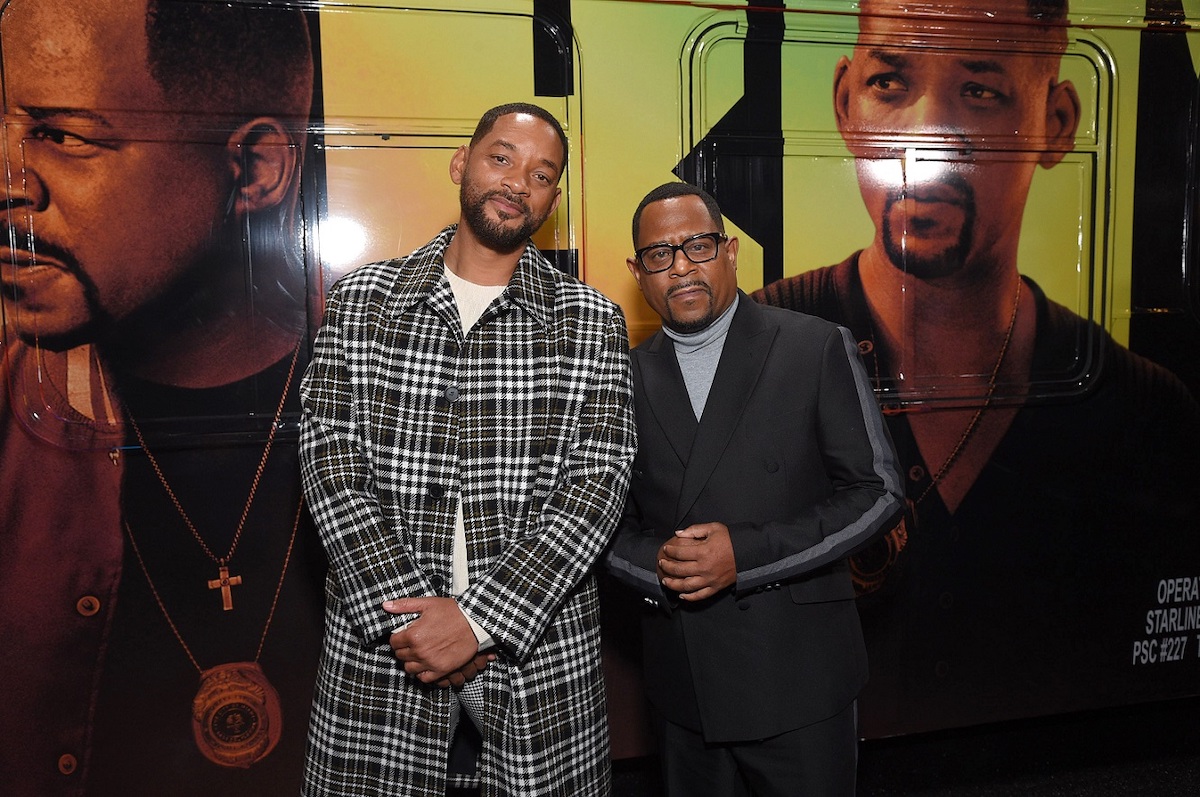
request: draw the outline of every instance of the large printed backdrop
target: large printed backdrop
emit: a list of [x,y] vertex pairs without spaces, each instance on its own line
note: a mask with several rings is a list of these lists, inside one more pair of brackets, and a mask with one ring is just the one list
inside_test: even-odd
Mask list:
[[[314,62],[306,119],[263,105],[261,115],[281,119],[274,144],[293,153],[297,171],[280,166],[286,188],[263,207],[239,206],[236,193],[203,203],[228,166],[211,152],[238,128],[237,114],[156,105],[144,27],[117,24],[135,3],[98,5],[91,24],[42,26],[47,43],[92,43],[49,65],[32,40],[17,46],[25,0],[12,0],[2,17],[8,206],[3,269],[3,393],[0,399],[0,626],[7,640],[0,664],[10,710],[1,715],[0,775],[19,794],[156,792],[167,779],[182,793],[259,794],[298,780],[320,630],[322,565],[310,524],[297,511],[295,390],[329,285],[356,264],[407,254],[458,216],[447,163],[484,109],[504,101],[537,101],[561,118],[572,143],[562,205],[534,242],[567,268],[623,305],[635,344],[658,327],[626,270],[631,212],[647,189],[681,176],[713,191],[742,242],[739,281],[745,290],[834,264],[871,243],[876,230],[859,194],[859,170],[836,125],[830,89],[838,59],[853,52],[859,25],[840,3],[805,3],[805,10],[713,11],[670,2],[480,0],[472,4],[341,4],[304,12],[248,6],[235,9],[269,29],[301,17]],[[1200,391],[1188,248],[1195,137],[1185,111],[1196,95],[1195,35],[1116,16],[1121,10],[1095,0],[1072,7],[1073,18],[1116,23],[1070,29],[1058,74],[1078,90],[1080,123],[1071,149],[1054,168],[1037,170],[1020,220],[1019,271],[1046,294],[1037,316],[1039,339],[1055,353],[1027,384],[995,384],[995,397],[1020,410],[955,512],[923,494],[930,477],[908,420],[917,406],[937,411],[939,390],[980,407],[979,373],[923,374],[918,392],[876,366],[891,429],[908,468],[912,509],[903,528],[863,556],[861,608],[873,675],[860,706],[864,734],[882,736],[1196,693],[1200,680],[1200,550],[1196,526],[1196,402],[1148,361],[1162,362]],[[201,672],[230,661],[257,661],[282,698],[274,745],[246,768],[211,761],[190,716]],[[635,604],[615,586],[605,585],[605,651],[615,757],[651,750],[637,670]],[[150,172],[125,153],[183,146],[204,169]],[[45,262],[71,282],[63,305],[89,320],[56,337]],[[285,36],[268,57],[240,61],[238,70],[296,74]],[[839,293],[808,309],[857,329],[855,297]],[[1034,144],[994,138],[972,157],[1012,163]],[[906,169],[945,153],[916,133],[898,144]],[[148,67],[125,93],[102,93],[104,69]],[[271,735],[238,726],[221,742],[240,752]],[[153,264],[135,281],[111,289],[106,274],[139,262]],[[212,235],[182,242],[186,220],[207,215]],[[1046,302],[1092,325],[1054,327]],[[109,296],[141,296],[118,314]],[[231,314],[245,335],[226,337]]]

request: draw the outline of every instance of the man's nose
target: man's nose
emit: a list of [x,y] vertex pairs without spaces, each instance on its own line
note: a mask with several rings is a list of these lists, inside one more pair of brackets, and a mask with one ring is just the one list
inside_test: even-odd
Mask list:
[[676,249],[673,253],[673,260],[669,272],[673,276],[681,276],[692,272],[697,269],[697,265],[687,258],[682,249]]
[[4,147],[3,151],[5,174],[5,190],[4,197],[5,207],[9,209],[22,208],[31,211],[45,210],[49,194],[39,172],[30,161],[26,145],[28,128],[24,125],[11,123],[5,120],[3,135]]
[[909,107],[905,115],[904,132],[915,146],[939,150],[949,150],[948,154],[963,156],[972,154],[974,148],[969,133],[962,127],[962,116],[959,110],[950,103],[939,99],[931,93],[926,93],[917,98]]
[[514,172],[505,176],[501,183],[514,195],[528,196],[527,181],[523,175]]

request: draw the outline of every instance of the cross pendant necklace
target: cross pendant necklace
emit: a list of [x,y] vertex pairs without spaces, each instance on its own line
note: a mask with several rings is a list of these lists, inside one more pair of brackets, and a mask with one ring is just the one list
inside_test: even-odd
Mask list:
[[269,457],[293,378],[301,346],[299,343],[292,358],[284,387],[245,503],[228,552],[224,557],[218,557],[200,534],[166,478],[154,454],[149,448],[135,419],[129,414],[128,420],[146,457],[158,479],[187,528],[205,553],[218,567],[218,578],[206,580],[208,590],[221,590],[223,611],[233,611],[232,587],[244,583],[241,575],[231,576],[228,564],[237,549],[245,526],[248,515]]
[[218,578],[207,581],[209,590],[220,589],[222,594],[223,610],[228,611],[233,610],[232,595],[232,587],[242,584],[242,576],[230,576],[229,567],[220,565]]

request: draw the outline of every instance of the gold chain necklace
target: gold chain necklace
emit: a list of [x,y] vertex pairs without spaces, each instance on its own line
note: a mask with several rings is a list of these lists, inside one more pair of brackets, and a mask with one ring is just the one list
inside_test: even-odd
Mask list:
[[[184,639],[154,583],[128,521],[124,523],[126,534],[153,597],[168,626],[200,677],[200,685],[192,703],[193,739],[201,753],[212,762],[225,767],[246,768],[265,758],[282,738],[282,707],[278,692],[268,680],[259,663],[278,604],[297,536],[304,503],[302,495],[298,503],[281,570],[253,661],[227,662],[205,670]],[[161,483],[189,530],[206,554],[218,564],[220,577],[208,582],[209,589],[222,589],[224,611],[233,609],[230,587],[242,583],[241,576],[229,576],[228,562],[237,549],[249,511],[263,474],[292,382],[301,344],[292,357],[283,391],[241,517],[229,550],[223,558],[216,557],[193,524],[161,470],[134,419],[129,419],[141,446]]]
[[229,564],[239,544],[248,515],[268,460],[290,388],[302,344],[298,344],[291,361],[283,390],[273,419],[262,455],[256,469],[244,507],[228,551],[223,557],[218,557],[202,537],[182,505],[166,478],[156,458],[147,445],[136,419],[129,414],[128,418],[140,445],[159,481],[191,534],[205,553],[218,567],[218,577],[206,581],[209,590],[219,589],[222,595],[223,609],[230,612],[233,608],[232,587],[243,583],[242,576],[230,575]]
[[153,581],[128,522],[124,524],[128,538],[152,595],[170,629],[200,677],[200,686],[193,701],[192,711],[194,740],[203,755],[220,766],[245,768],[261,760],[274,749],[282,735],[282,709],[278,693],[266,677],[259,662],[275,614],[297,535],[304,503],[300,497],[281,570],[253,661],[221,664],[204,670],[181,634]]
[[1015,329],[1021,292],[1021,278],[1017,277],[1017,289],[1007,330],[997,359],[989,377],[987,391],[983,402],[977,409],[957,442],[945,460],[935,473],[931,475],[931,480],[913,504],[919,504],[937,486],[950,470],[975,432],[983,414],[990,405],[994,396],[998,375],[1006,356]]
[[[974,414],[951,452],[938,470],[931,477],[931,481],[916,499],[907,499],[908,507],[905,518],[881,538],[882,554],[868,559],[868,551],[862,551],[850,558],[850,570],[857,591],[860,595],[873,592],[881,587],[888,571],[896,563],[908,540],[908,528],[910,520],[915,521],[917,507],[947,474],[973,435],[985,410],[990,406],[994,393],[999,372],[1005,359],[1015,329],[1021,292],[1021,280],[1018,274],[1016,295],[1007,331],[994,367],[989,378],[987,394],[984,401]],[[879,356],[875,348],[872,333],[872,348],[876,385],[880,380]],[[896,414],[889,412],[885,409],[885,414]]]

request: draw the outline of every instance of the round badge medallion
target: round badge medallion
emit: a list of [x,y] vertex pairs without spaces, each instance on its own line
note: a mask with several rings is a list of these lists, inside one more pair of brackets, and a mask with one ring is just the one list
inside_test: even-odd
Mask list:
[[193,702],[193,730],[196,744],[204,756],[220,766],[246,768],[263,759],[278,743],[282,730],[281,706],[278,694],[256,662],[232,662],[202,672],[199,690]]

